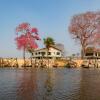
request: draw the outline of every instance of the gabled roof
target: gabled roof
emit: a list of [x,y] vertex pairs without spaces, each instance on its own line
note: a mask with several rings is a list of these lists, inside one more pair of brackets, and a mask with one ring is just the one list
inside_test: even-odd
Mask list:
[[86,52],[100,52],[100,48],[91,47],[87,47],[86,50]]
[[[50,47],[60,51],[63,51],[61,50],[56,47],[52,45],[51,47],[50,45]],[[46,48],[43,48],[39,49],[35,50],[35,51],[46,50],[48,49]]]
[[53,46],[49,46],[60,51],[63,51],[61,50],[54,45],[51,45]]

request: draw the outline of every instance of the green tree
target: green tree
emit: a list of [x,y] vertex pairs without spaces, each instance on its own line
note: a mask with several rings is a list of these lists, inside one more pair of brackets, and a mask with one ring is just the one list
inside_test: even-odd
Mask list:
[[48,54],[50,46],[54,45],[55,43],[53,38],[49,37],[45,38],[44,39],[44,44],[47,50],[47,54],[48,64],[49,67],[49,59]]

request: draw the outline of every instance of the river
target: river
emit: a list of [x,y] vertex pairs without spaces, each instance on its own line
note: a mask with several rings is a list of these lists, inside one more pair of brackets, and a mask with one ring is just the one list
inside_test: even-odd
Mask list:
[[8,68],[0,68],[0,100],[100,100],[100,69],[96,68],[86,69],[79,68],[75,69],[71,68],[62,68],[44,69],[25,68],[21,69],[15,68],[16,69]]

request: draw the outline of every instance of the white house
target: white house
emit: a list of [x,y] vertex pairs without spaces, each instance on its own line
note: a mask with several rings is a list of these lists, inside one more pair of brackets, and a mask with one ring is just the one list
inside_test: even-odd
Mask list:
[[[39,49],[34,51],[33,54],[33,58],[39,58],[37,59],[46,58],[48,57],[50,59],[55,59],[63,57],[62,56],[62,51],[59,49],[53,46],[52,45],[49,49],[49,51],[45,48]],[[47,54],[48,52],[48,56]]]

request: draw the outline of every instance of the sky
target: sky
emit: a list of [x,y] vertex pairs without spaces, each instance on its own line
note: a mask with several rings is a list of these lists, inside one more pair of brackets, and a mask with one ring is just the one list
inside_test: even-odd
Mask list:
[[[72,16],[77,14],[84,13],[88,11],[99,11],[100,9],[100,0],[0,0],[0,57],[22,57],[22,51],[15,49],[17,48],[16,45],[15,40],[14,40],[16,36],[15,33],[15,29],[20,23],[27,22],[31,24],[31,26],[36,27],[38,28],[41,39],[48,37],[48,36],[53,38],[54,39],[56,43],[60,43],[64,44],[66,52],[66,55],[70,55],[74,53],[79,53],[80,51],[80,45],[73,40],[68,30],[68,25],[69,27]],[[44,47],[43,42],[42,40],[38,42],[39,48],[40,48]]]

